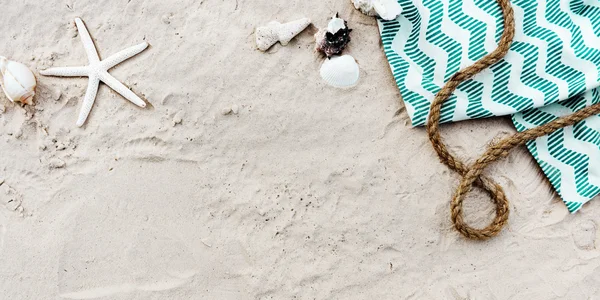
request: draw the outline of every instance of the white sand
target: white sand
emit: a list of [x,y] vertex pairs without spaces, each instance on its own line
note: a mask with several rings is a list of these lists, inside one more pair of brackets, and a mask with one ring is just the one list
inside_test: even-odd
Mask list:
[[[38,76],[37,106],[22,108],[1,97],[0,135],[0,200],[5,209],[0,208],[0,299],[338,299],[587,299],[600,292],[599,252],[596,245],[600,201],[593,201],[574,216],[569,214],[524,148],[518,150],[492,170],[512,201],[510,225],[499,237],[486,243],[466,241],[452,229],[448,216],[448,202],[458,179],[436,160],[423,129],[411,129],[382,50],[375,20],[356,12],[349,1],[151,0],[79,0],[39,1],[3,0],[0,21],[0,54],[31,66]],[[254,50],[253,29],[274,19],[286,21],[306,16],[322,27],[336,11],[349,20],[353,39],[347,53],[353,55],[362,67],[359,86],[344,91],[326,86],[319,78],[320,59],[313,51],[312,26],[285,47],[277,45],[267,54]],[[52,66],[72,66],[88,64],[72,20],[79,15],[86,23],[103,58],[146,39],[152,47],[110,72],[151,104],[146,110],[136,107],[102,84],[94,109],[84,129],[75,126],[87,79],[39,77],[39,70]],[[491,138],[514,130],[507,119],[499,118],[444,126],[444,135],[452,137],[453,149],[465,157],[476,157]],[[481,192],[468,201],[470,220],[483,224],[493,209]],[[238,114],[221,115],[222,109],[238,105]]]

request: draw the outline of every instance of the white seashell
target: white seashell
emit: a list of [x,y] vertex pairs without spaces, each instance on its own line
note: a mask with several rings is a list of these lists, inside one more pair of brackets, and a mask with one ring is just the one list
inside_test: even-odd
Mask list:
[[402,12],[402,8],[399,3],[395,0],[352,0],[353,3],[356,9],[358,9],[365,14],[371,16],[378,16],[385,20],[392,20],[399,16]]
[[311,23],[310,19],[305,18],[283,24],[273,21],[266,25],[268,26],[258,27],[255,33],[257,48],[262,51],[266,51],[272,46],[279,41],[284,46],[288,44],[293,38],[307,28]]
[[322,65],[320,70],[320,74],[323,80],[328,84],[334,87],[342,88],[354,86],[358,82],[360,75],[359,67],[354,58],[349,55],[344,55],[342,56],[335,56],[330,59],[326,59]]
[[333,34],[337,33],[338,31],[346,28],[346,21],[343,19],[339,18],[337,14],[330,20],[330,21],[328,24],[327,31]]
[[17,62],[8,60],[4,57],[0,57],[0,71],[1,75],[0,80],[0,85],[8,98],[13,102],[19,102],[31,105],[33,104],[33,98],[35,94],[36,81],[35,77],[29,68],[22,64]]

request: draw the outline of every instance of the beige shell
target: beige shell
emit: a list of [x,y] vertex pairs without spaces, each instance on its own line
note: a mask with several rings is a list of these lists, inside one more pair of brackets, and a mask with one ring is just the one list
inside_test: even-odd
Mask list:
[[311,22],[309,18],[305,18],[282,24],[276,21],[271,22],[265,26],[257,28],[255,34],[257,48],[262,51],[267,51],[272,46],[279,41],[284,46],[288,44],[293,38],[309,26]]
[[22,64],[17,62],[8,60],[4,57],[0,57],[0,71],[1,75],[0,80],[0,85],[6,96],[13,102],[19,102],[32,105],[35,94],[36,80],[34,75],[29,68]]

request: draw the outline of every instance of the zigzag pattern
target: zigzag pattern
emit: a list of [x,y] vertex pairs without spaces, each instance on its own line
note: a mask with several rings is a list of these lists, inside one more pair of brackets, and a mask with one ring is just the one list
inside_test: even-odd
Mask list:
[[[442,107],[441,122],[447,122],[511,114],[516,128],[520,131],[546,123],[563,115],[600,101],[600,6],[588,0],[512,0],[516,23],[515,41],[506,57],[488,70],[461,84],[455,93]],[[494,49],[503,31],[503,22],[497,2],[488,0],[397,0],[403,8],[403,14],[393,21],[378,20],[384,49],[413,125],[422,126],[426,123],[430,102],[435,94],[454,73],[482,57]],[[600,117],[594,117],[529,143],[528,147],[571,212],[575,212],[584,203],[600,193]]]
[[[600,193],[600,178],[597,173],[600,169],[600,116],[593,116],[572,126],[567,127],[549,135],[527,143],[528,148],[548,178],[571,212],[575,212],[585,203]],[[600,89],[594,89],[580,96],[542,108],[534,109],[513,115],[513,121],[518,131],[523,131],[527,129],[541,125],[578,110],[592,104],[600,103]]]
[[[456,95],[443,106],[442,121],[445,122],[509,114],[562,101],[596,87],[600,86],[600,8],[586,4],[581,0],[548,0],[544,1],[526,0],[514,0],[513,4],[517,23],[515,42],[506,58],[491,68],[490,72],[481,74],[459,86]],[[447,79],[462,67],[480,58],[493,49],[503,31],[501,14],[495,1],[485,0],[398,0],[405,12],[398,19],[390,21],[379,20],[385,51],[404,100],[412,111],[411,118],[414,126],[424,126],[427,117],[429,102]]]

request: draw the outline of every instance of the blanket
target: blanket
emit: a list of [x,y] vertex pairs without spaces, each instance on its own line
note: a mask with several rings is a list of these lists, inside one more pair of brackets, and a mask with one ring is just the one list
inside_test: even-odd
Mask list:
[[[541,125],[600,101],[600,0],[513,0],[512,4],[515,15],[516,30],[514,41],[508,54],[499,62],[459,86],[453,96],[444,103],[441,113],[441,123],[496,116],[510,115],[517,130],[521,131]],[[385,53],[413,125],[422,127],[426,123],[430,103],[438,91],[452,75],[495,49],[503,30],[503,22],[500,8],[494,0],[398,0],[403,9],[402,14],[393,21],[379,20],[379,27]],[[600,116],[593,116],[574,125],[529,142],[527,147],[571,212],[577,211],[585,203],[600,193]]]

